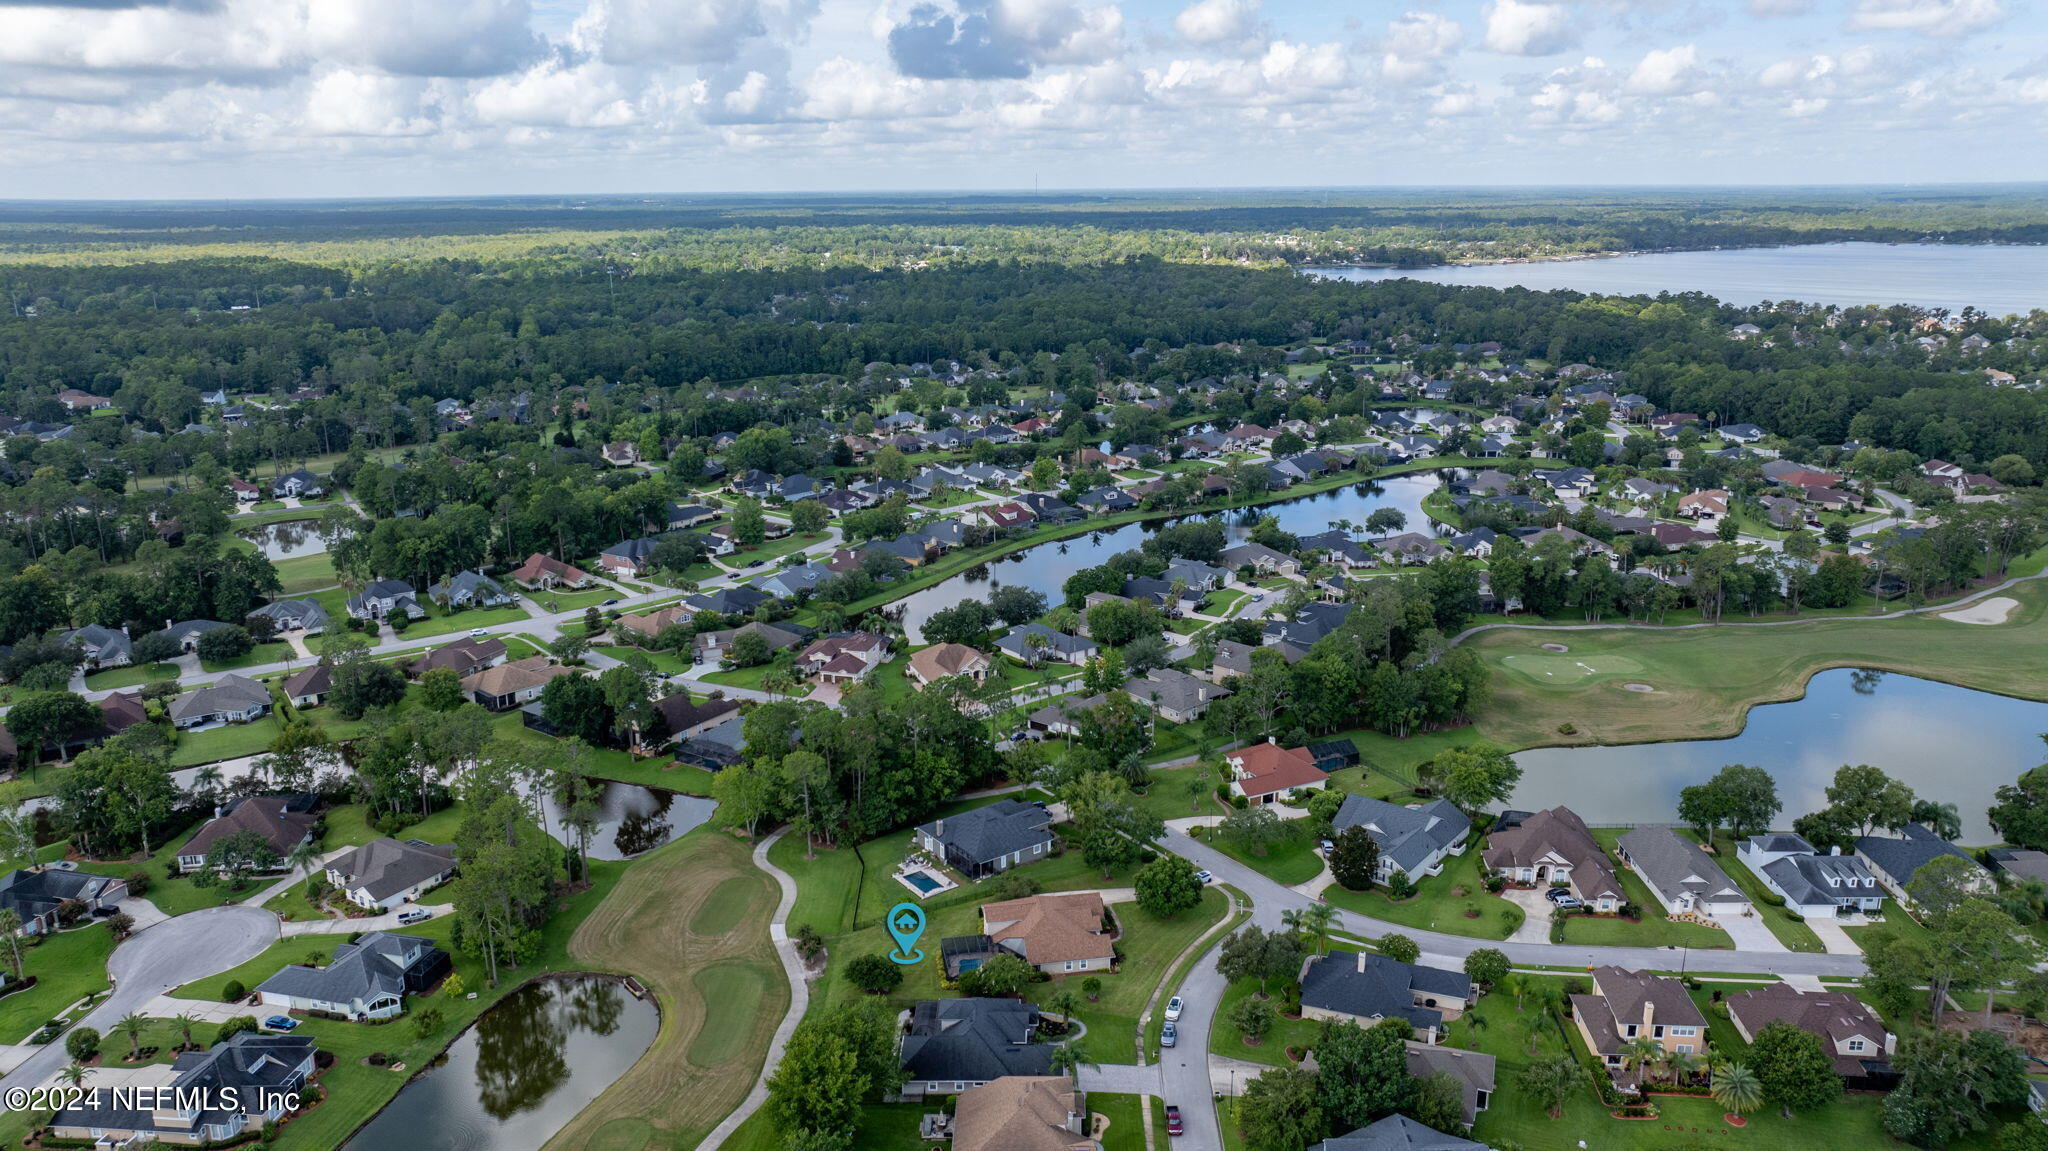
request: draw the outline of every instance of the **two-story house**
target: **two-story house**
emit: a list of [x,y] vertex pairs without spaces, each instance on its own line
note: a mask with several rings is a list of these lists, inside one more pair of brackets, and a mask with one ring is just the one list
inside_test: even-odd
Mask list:
[[1644,1037],[1656,1042],[1668,1054],[1700,1054],[1707,1047],[1707,1020],[1681,981],[1605,965],[1592,972],[1592,993],[1569,996],[1574,1022],[1589,1051],[1600,1059],[1617,1085],[1633,1089],[1641,1082],[1643,1070],[1633,1054],[1632,1043]]

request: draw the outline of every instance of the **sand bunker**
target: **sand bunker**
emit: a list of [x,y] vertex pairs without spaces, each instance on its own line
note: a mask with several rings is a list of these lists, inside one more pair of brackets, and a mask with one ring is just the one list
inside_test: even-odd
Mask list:
[[1942,613],[1941,618],[1967,624],[1984,625],[1994,625],[2004,623],[2019,605],[2015,599],[2000,596],[1988,599],[1957,610]]
[[1627,683],[1622,685],[1624,690],[1637,693],[1651,693],[1657,690],[1651,685],[1640,683]]
[[1566,645],[1555,643],[1545,643],[1541,645],[1542,650],[1561,653],[1570,650]]

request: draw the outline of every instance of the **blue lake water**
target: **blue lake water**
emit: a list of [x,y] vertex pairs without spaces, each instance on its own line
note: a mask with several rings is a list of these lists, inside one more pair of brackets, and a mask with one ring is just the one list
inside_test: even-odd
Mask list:
[[1998,316],[2048,307],[2048,246],[2008,245],[1877,244],[1858,243],[1657,253],[1589,259],[1411,269],[1367,268],[1312,269],[1311,274],[1356,282],[1408,278],[1451,284],[1573,290],[1620,295],[1699,291],[1736,306],[1787,300],[1846,306],[1906,304],[1959,310],[1968,305]]
[[1762,766],[1775,777],[1784,807],[1778,825],[1826,804],[1824,789],[1843,764],[1871,764],[1912,786],[1918,796],[1958,804],[1967,844],[1996,842],[1985,815],[1996,788],[2048,758],[2038,733],[2048,732],[2048,705],[1892,674],[1837,669],[1813,676],[1804,699],[1752,708],[1746,729],[1736,738],[1608,747],[1536,749],[1515,756],[1525,775],[1509,806],[1528,810],[1566,804],[1590,823],[1671,822],[1681,788],[1709,780],[1726,763]]

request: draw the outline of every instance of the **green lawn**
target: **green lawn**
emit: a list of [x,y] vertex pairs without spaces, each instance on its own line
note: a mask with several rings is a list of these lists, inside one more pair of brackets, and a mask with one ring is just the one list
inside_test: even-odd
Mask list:
[[[1125,958],[1116,974],[1097,974],[1104,986],[1097,1002],[1084,1002],[1079,1014],[1088,1029],[1080,1045],[1082,1051],[1102,1063],[1128,1063],[1134,1059],[1138,1016],[1182,952],[1208,928],[1223,918],[1229,901],[1221,891],[1212,886],[1204,890],[1200,907],[1164,921],[1129,903],[1111,905],[1124,934],[1117,942]],[[1079,991],[1080,976],[1060,977],[1043,990],[1033,989],[1039,1000],[1061,988]],[[1150,1044],[1150,1057],[1156,1058],[1156,1043]]]
[[1147,1097],[1103,1092],[1092,1092],[1087,1095],[1087,1107],[1090,1113],[1103,1115],[1109,1121],[1102,1140],[1103,1151],[1146,1151],[1142,1122]]
[[112,934],[104,924],[94,924],[49,936],[33,936],[23,950],[24,973],[37,979],[35,987],[0,998],[0,1042],[17,1044],[85,995],[105,990],[109,985],[104,968],[113,948]]
[[180,670],[171,663],[144,665],[132,665],[95,672],[84,677],[87,687],[94,690],[107,690],[138,686],[154,680],[176,678]]
[[1791,951],[1821,953],[1826,947],[1812,929],[1781,904],[1773,905],[1766,900],[1773,897],[1753,872],[1736,857],[1737,842],[1731,833],[1725,832],[1715,835],[1714,842],[1718,862],[1749,898],[1775,937]]
[[1886,897],[1879,912],[1884,918],[1884,923],[1873,924],[1866,921],[1862,926],[1843,926],[1843,931],[1861,948],[1868,946],[1868,941],[1877,934],[1888,933],[1918,938],[1922,943],[1932,943],[1932,935],[1928,928],[1903,910],[1892,898]]
[[293,657],[295,653],[289,644],[281,641],[256,644],[250,651],[239,656],[217,661],[201,660],[203,669],[208,672],[220,672],[277,663]]
[[[1296,1048],[1296,1055],[1312,1046],[1323,1025],[1315,1021],[1282,1017],[1256,1046],[1246,1044],[1241,1033],[1232,1022],[1231,1017],[1238,1004],[1259,992],[1257,980],[1243,980],[1231,985],[1220,999],[1209,1039],[1209,1050],[1214,1054],[1277,1067],[1294,1066],[1296,1062],[1288,1057],[1287,1048]],[[1272,995],[1269,1001],[1276,1011],[1284,1009],[1279,980],[1268,985]],[[1195,1044],[1199,1037],[1183,1036],[1182,1044]]]
[[1487,892],[1481,879],[1478,844],[1471,844],[1463,855],[1448,859],[1441,875],[1420,880],[1416,897],[1397,902],[1390,900],[1383,889],[1355,893],[1333,883],[1324,889],[1323,899],[1341,908],[1416,929],[1497,940],[1507,939],[1526,917],[1519,906]]
[[340,580],[333,566],[331,554],[325,551],[273,561],[282,585],[280,595],[287,597],[294,597],[334,585]]
[[496,608],[463,610],[450,614],[439,614],[440,608],[431,609],[437,614],[410,623],[399,638],[407,640],[464,632],[477,628],[522,621],[530,618],[526,610],[515,605]]
[[1267,846],[1263,855],[1248,850],[1230,837],[1210,829],[1203,829],[1203,841],[1282,885],[1291,886],[1313,880],[1322,871],[1323,861],[1316,849],[1316,842],[1309,836],[1305,820],[1289,822],[1288,835]]
[[143,896],[167,914],[176,915],[204,908],[239,902],[244,897],[262,889],[278,877],[255,876],[241,891],[233,891],[222,885],[206,888],[196,887],[189,877],[180,876],[174,871],[177,848],[199,829],[197,823],[169,837],[146,859],[106,861],[80,861],[79,869],[97,874],[125,876],[138,871],[146,872],[152,879],[151,889]]
[[530,597],[544,609],[553,612],[581,612],[590,607],[602,605],[606,600],[618,598],[619,593],[609,587],[597,587],[579,591],[566,591],[558,590],[534,594]]
[[266,752],[282,732],[282,723],[274,713],[249,724],[233,724],[197,732],[179,732],[172,754],[172,768],[190,767]]

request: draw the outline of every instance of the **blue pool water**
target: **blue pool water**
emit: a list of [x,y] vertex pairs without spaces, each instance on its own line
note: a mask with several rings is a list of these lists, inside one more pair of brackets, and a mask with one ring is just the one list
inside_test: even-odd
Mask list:
[[926,896],[942,888],[942,884],[925,872],[920,871],[908,873],[904,877],[905,881]]

